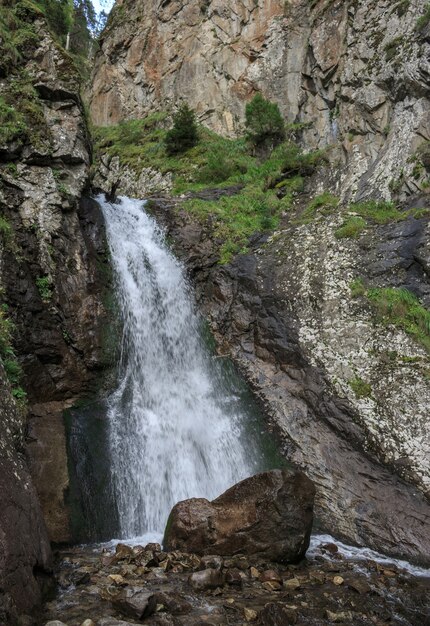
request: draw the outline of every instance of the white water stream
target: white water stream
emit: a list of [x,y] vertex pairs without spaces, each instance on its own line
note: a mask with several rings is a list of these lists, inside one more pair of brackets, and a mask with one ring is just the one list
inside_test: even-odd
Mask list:
[[166,246],[163,235],[153,218],[145,213],[144,202],[121,197],[117,204],[107,203],[101,195],[98,199],[104,214],[116,285],[117,297],[124,326],[119,385],[108,401],[109,435],[113,486],[122,538],[161,536],[171,508],[178,501],[191,497],[205,497],[211,500],[229,487],[257,470],[256,452],[243,433],[246,417],[231,388],[202,340],[200,320],[195,312],[183,268]]

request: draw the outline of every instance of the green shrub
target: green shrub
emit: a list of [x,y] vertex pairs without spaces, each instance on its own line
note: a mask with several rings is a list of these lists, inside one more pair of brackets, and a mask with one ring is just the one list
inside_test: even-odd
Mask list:
[[258,92],[251,102],[246,105],[245,117],[246,137],[253,147],[266,150],[271,149],[280,144],[285,138],[285,123],[280,112],[278,105],[267,100]]
[[340,228],[335,231],[335,237],[339,239],[344,238],[355,238],[359,236],[366,226],[366,221],[362,217],[352,216],[344,221]]
[[165,142],[166,151],[168,155],[180,154],[195,146],[198,142],[198,132],[195,114],[189,107],[187,103],[183,103],[173,118],[173,128],[166,133]]

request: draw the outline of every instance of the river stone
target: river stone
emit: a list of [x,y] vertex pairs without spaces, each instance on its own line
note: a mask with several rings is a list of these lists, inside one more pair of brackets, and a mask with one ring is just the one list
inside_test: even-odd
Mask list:
[[166,528],[164,541],[166,549],[187,551],[202,555],[217,554],[224,556],[241,553],[282,563],[294,563],[300,561],[304,556],[308,547],[312,526],[315,489],[313,484],[302,472],[290,469],[265,472],[244,480],[232,487],[212,502],[205,499],[189,499],[176,504],[172,510]]
[[124,589],[112,602],[113,607],[121,613],[125,615],[139,620],[149,616],[155,611],[156,605],[156,598],[152,592],[145,591],[140,588],[131,588]]

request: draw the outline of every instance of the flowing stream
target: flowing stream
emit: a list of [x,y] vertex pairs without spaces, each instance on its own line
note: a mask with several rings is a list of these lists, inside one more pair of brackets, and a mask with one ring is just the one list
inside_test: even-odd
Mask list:
[[123,329],[118,387],[107,400],[108,438],[112,468],[113,494],[117,509],[120,538],[162,535],[171,508],[178,501],[191,497],[214,498],[235,483],[261,469],[261,450],[247,430],[249,416],[231,377],[227,376],[220,359],[215,358],[205,344],[202,322],[196,312],[183,268],[167,247],[163,234],[153,218],[145,213],[144,202],[125,198],[109,204],[101,195],[98,199],[104,215]]

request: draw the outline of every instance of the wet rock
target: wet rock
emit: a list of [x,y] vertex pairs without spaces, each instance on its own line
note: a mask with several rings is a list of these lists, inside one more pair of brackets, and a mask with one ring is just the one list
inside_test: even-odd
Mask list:
[[63,622],[58,620],[54,620],[46,623],[45,626],[66,626],[68,625]]
[[212,502],[202,499],[192,499],[178,503],[171,512],[166,530],[164,542],[167,549],[178,549],[205,555],[210,554],[231,555],[241,552],[247,555],[253,555],[284,563],[301,561],[308,547],[313,518],[313,503],[315,491],[313,484],[302,472],[287,469],[262,473],[238,483]]
[[81,626],[95,626],[95,624],[92,619],[87,619],[83,622],[82,622]]
[[242,574],[240,570],[236,568],[237,569],[230,569],[226,571],[225,576],[225,582],[229,585],[241,587],[243,582],[242,578]]
[[338,586],[343,585],[344,581],[343,577],[339,576],[335,576],[333,579],[333,583]]
[[266,570],[261,574],[260,579],[261,582],[274,581],[281,583],[282,583],[282,579],[278,572],[274,570]]
[[189,582],[195,591],[199,591],[209,589],[214,589],[219,586],[224,584],[224,576],[220,570],[208,568],[208,569],[196,572],[190,575]]
[[259,579],[260,577],[260,573],[258,569],[252,566],[249,571],[250,571],[250,575],[252,579]]
[[294,590],[299,588],[301,585],[300,581],[296,578],[295,577],[290,579],[284,580],[283,584],[286,589]]
[[280,582],[274,581],[267,581],[262,583],[262,586],[265,590],[270,591],[279,591],[282,589],[282,585]]
[[364,578],[360,578],[348,578],[346,581],[347,586],[355,591],[360,594],[366,594],[370,592],[371,588],[368,582]]
[[121,613],[125,615],[139,620],[149,616],[155,611],[156,605],[156,600],[154,594],[151,592],[142,590],[141,588],[127,588],[112,600],[113,607]]
[[127,545],[119,543],[116,547],[115,554],[115,559],[116,561],[125,560],[129,560],[133,559],[135,555],[134,554],[133,548]]
[[286,605],[282,603],[268,603],[260,613],[260,622],[261,626],[286,626],[292,624],[296,624],[297,620],[297,613]]
[[185,615],[191,612],[193,607],[184,597],[179,594],[175,593],[165,593],[161,592],[155,594],[155,598],[157,605],[162,605],[167,611],[173,615]]
[[355,614],[351,611],[333,612],[329,610],[326,610],[326,617],[331,621],[329,622],[338,623],[342,623],[352,621],[354,618]]
[[97,626],[135,626],[129,622],[125,622],[122,620],[116,619],[113,617],[103,617],[97,621]]
[[209,568],[216,569],[222,569],[224,561],[223,560],[220,556],[216,555],[208,555],[201,558],[201,565],[203,569]]

